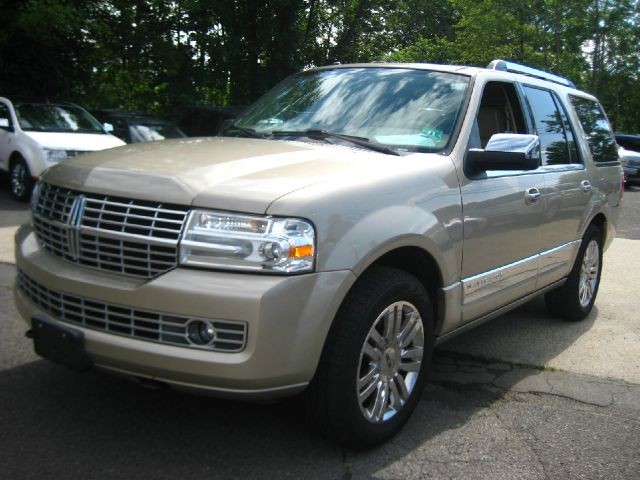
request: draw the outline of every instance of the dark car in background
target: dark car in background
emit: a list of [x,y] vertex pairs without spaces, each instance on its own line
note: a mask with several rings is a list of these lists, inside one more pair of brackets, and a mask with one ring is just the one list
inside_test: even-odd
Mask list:
[[622,164],[625,177],[625,182],[630,183],[640,183],[640,135],[634,134],[622,134],[618,133],[614,135],[619,147],[619,156]]
[[640,152],[640,134],[624,134],[616,133],[615,136],[616,142],[622,147],[627,150],[635,151],[636,152]]
[[218,134],[222,125],[225,120],[233,119],[240,115],[247,108],[243,106],[215,107],[203,106],[194,106],[186,109],[177,115],[174,121],[188,136],[214,136]]
[[185,133],[177,126],[171,122],[145,113],[131,111],[115,110],[98,110],[91,113],[103,123],[107,123],[113,126],[112,134],[118,137],[127,143],[136,143],[186,137]]

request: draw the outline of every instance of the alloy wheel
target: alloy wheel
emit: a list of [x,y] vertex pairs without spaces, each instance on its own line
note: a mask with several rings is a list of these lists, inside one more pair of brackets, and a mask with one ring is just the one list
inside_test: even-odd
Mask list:
[[424,333],[422,320],[418,310],[412,303],[401,301],[390,305],[379,315],[369,331],[361,350],[357,379],[357,391],[360,408],[367,421],[378,424],[390,420],[404,407],[415,387],[422,363],[424,352]]
[[598,242],[593,238],[589,243],[586,249],[583,257],[579,283],[579,301],[581,306],[585,308],[589,305],[593,298],[597,286],[599,269],[600,268],[599,247]]

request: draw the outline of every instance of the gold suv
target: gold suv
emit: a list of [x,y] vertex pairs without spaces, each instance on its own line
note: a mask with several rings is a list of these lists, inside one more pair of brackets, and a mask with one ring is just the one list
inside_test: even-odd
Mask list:
[[543,293],[551,312],[571,320],[581,320],[591,311],[599,287],[603,250],[614,236],[621,195],[622,172],[611,128],[597,100],[562,77],[503,61],[495,61],[486,69],[457,66],[390,64],[339,65],[309,70],[284,80],[214,138],[189,138],[129,146],[69,159],[44,172],[32,196],[32,221],[16,233],[18,278],[14,297],[40,355],[79,369],[94,367],[186,390],[197,390],[234,398],[271,398],[298,394],[306,389],[317,422],[327,435],[347,445],[374,445],[395,434],[411,414],[424,387],[433,346]]

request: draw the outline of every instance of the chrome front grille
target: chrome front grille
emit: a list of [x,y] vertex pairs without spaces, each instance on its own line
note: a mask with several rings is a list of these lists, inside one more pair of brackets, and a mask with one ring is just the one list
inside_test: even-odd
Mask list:
[[156,202],[126,199],[111,196],[77,192],[41,182],[35,195],[33,210],[33,223],[38,239],[44,248],[58,257],[93,268],[146,278],[154,277],[173,268],[177,263],[179,237],[188,212],[188,207],[164,204]]
[[208,320],[215,331],[215,340],[208,346],[195,345],[188,340],[187,327],[189,322],[200,319],[120,306],[65,293],[46,287],[33,280],[22,271],[18,271],[18,288],[29,300],[56,319],[63,322],[79,325],[86,328],[158,343],[232,353],[242,351],[245,347],[247,332],[247,323],[222,320]]
[[72,208],[78,194],[71,190],[53,186],[42,182],[39,187],[37,202],[33,205],[34,213],[50,219],[58,221],[62,223],[68,223]]
[[85,194],[86,199],[82,217],[83,226],[106,231],[122,233],[129,235],[141,236],[153,238],[168,239],[177,241],[179,237],[186,213],[186,208],[178,207],[164,207],[161,203],[118,199],[107,196],[101,196],[89,194]]

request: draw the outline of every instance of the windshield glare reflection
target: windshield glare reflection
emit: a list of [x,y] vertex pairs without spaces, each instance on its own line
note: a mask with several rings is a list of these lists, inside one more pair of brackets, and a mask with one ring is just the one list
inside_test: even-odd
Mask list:
[[305,72],[288,78],[263,97],[236,122],[240,127],[252,129],[261,134],[268,135],[273,131],[295,131],[318,130],[365,138],[387,145],[411,150],[438,151],[447,147],[467,91],[469,78],[462,75],[440,72],[394,68],[339,68],[328,70]]

